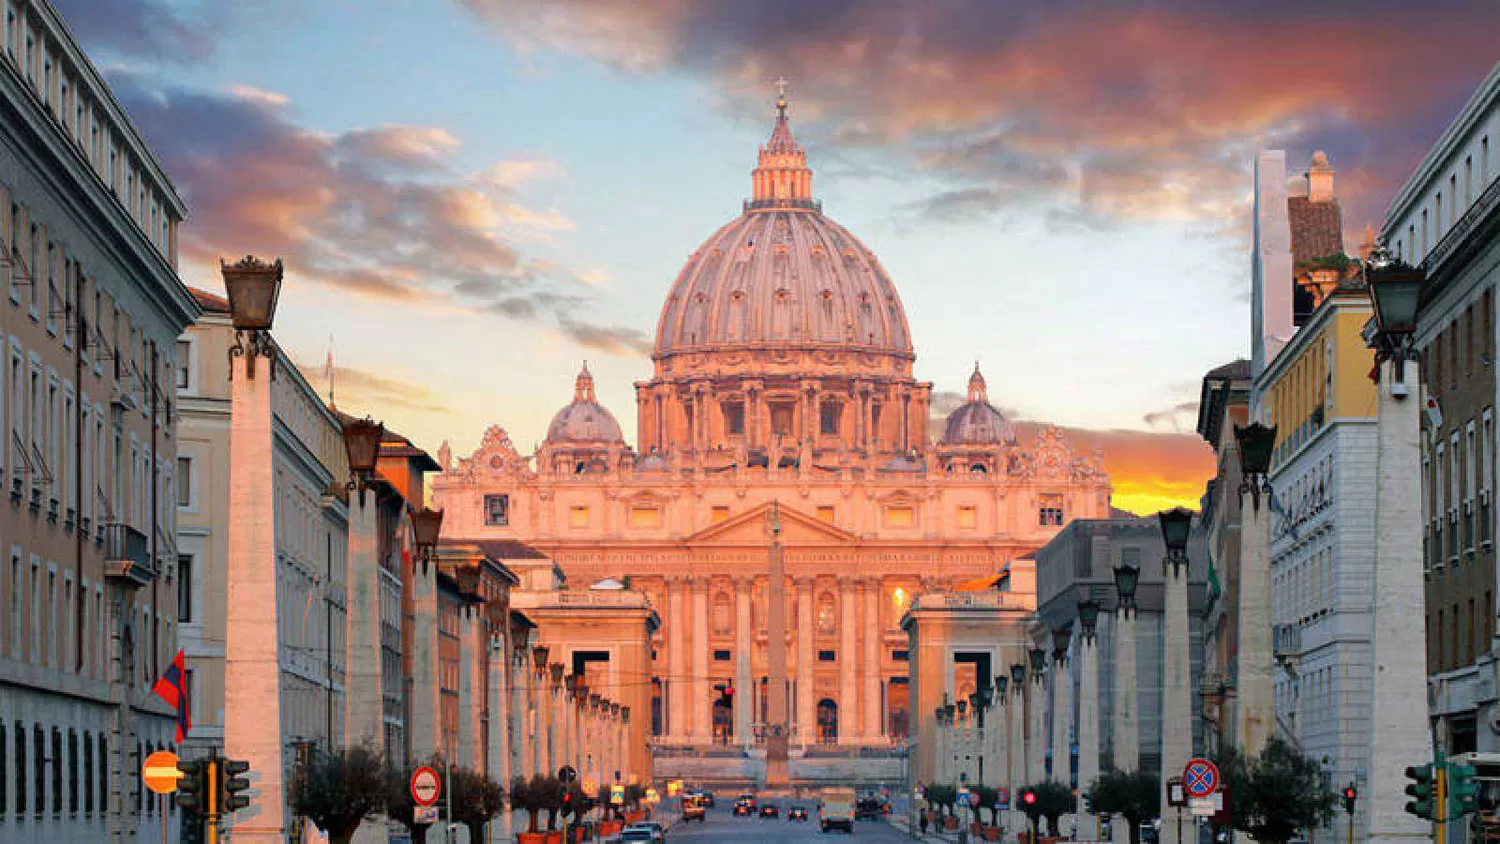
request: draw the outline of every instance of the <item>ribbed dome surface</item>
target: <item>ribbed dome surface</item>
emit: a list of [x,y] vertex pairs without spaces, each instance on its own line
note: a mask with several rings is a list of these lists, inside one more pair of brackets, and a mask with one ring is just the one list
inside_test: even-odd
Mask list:
[[550,422],[546,439],[550,443],[574,442],[593,443],[605,442],[610,443],[623,441],[622,432],[618,422],[611,412],[596,401],[593,378],[585,364],[576,381],[574,400],[558,412]]
[[1009,442],[1015,439],[1014,427],[998,410],[987,402],[987,384],[977,364],[968,381],[967,401],[947,417],[941,442],[946,445],[987,445]]
[[655,351],[657,357],[687,350],[832,344],[910,357],[912,350],[906,317],[895,287],[873,254],[846,229],[814,210],[750,210],[717,231],[689,259],[670,292],[659,323]]
[[996,444],[1010,441],[1015,438],[1013,426],[997,409],[987,403],[967,403],[950,413],[945,424],[942,443],[951,445],[966,444]]

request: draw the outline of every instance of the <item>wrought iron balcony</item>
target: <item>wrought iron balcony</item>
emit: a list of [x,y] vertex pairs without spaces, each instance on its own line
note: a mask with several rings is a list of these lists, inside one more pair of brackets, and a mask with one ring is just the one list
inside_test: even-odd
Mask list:
[[104,533],[104,549],[105,571],[107,577],[120,580],[127,586],[144,586],[152,582],[156,573],[150,554],[146,535],[129,524],[111,523],[101,526]]

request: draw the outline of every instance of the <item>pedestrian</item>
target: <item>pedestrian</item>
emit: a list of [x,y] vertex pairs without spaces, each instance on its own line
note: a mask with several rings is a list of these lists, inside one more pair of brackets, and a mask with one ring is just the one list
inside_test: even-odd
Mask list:
[[919,821],[920,831],[925,835],[928,829],[929,823],[929,810],[922,810],[919,815]]

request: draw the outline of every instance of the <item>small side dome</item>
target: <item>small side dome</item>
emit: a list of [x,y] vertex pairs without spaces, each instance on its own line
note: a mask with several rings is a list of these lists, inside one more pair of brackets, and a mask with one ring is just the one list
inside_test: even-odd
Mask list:
[[576,379],[574,401],[560,410],[550,422],[546,439],[550,443],[572,442],[589,443],[608,443],[623,442],[623,437],[619,423],[610,411],[597,402],[595,397],[593,377],[585,365]]
[[968,397],[966,402],[947,417],[941,442],[945,445],[988,445],[1008,443],[1016,439],[1013,425],[998,410],[988,403],[986,383],[977,363],[968,383]]

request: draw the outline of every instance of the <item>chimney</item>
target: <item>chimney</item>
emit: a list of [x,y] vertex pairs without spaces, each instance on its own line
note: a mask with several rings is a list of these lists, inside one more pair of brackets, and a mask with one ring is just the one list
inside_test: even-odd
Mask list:
[[1334,170],[1330,165],[1325,152],[1320,150],[1313,154],[1307,175],[1309,190],[1309,200],[1315,202],[1325,202],[1334,200],[1333,183]]

